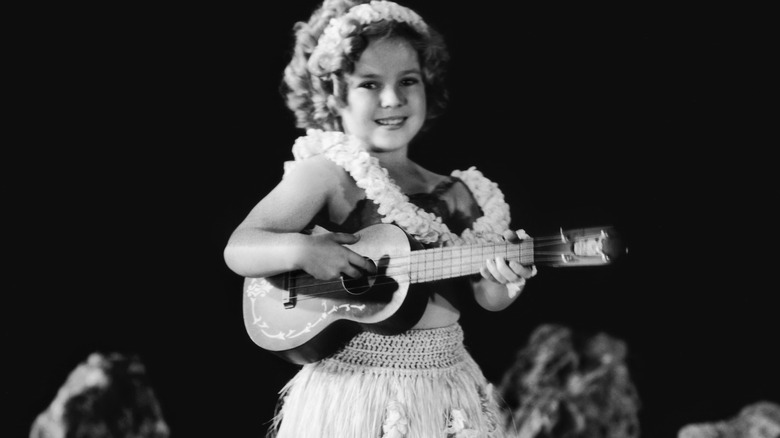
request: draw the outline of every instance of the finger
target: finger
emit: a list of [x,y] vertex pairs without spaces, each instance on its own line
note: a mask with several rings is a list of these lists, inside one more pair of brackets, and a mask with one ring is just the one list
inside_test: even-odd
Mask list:
[[521,240],[529,239],[530,237],[523,229],[519,229],[515,231],[515,233],[518,239]]
[[343,267],[342,273],[341,271],[343,277],[347,277],[353,279],[360,278],[364,276],[364,271],[362,271],[355,267],[350,265],[344,268]]
[[355,243],[360,239],[360,235],[347,233],[332,233],[331,236],[333,241],[342,244],[351,244]]
[[351,253],[349,259],[350,264],[364,272],[371,274],[376,274],[376,266],[370,258],[358,255],[359,254]]
[[330,281],[337,280],[341,278],[341,273],[334,270],[318,270],[320,271],[315,271],[311,273],[314,278],[321,281]]
[[490,281],[495,282],[499,282],[495,278],[489,271],[486,266],[484,266],[480,268],[480,273],[482,277]]
[[523,278],[528,279],[535,275],[535,267],[531,268],[523,266],[519,263],[512,261],[508,263],[509,267],[514,273]]
[[365,257],[364,258],[365,263],[366,261],[367,268],[366,266],[366,270],[370,275],[374,275],[378,273],[378,268],[376,264],[372,259]]
[[510,267],[502,256],[496,256],[495,262],[496,268],[501,275],[509,282],[513,282],[518,280],[522,277],[518,274]]
[[493,278],[492,279],[496,282],[504,284],[508,281],[499,271],[496,266],[495,259],[486,259],[485,266]]
[[361,255],[351,250],[347,249],[347,262],[351,265],[355,267],[364,271],[375,272],[375,265],[370,258]]
[[510,229],[506,229],[502,234],[502,235],[506,241],[512,242],[516,242],[517,240],[515,232]]
[[537,275],[537,269],[536,265],[531,265],[530,267],[524,266],[523,266],[526,270],[530,271],[530,275],[526,278],[531,278]]

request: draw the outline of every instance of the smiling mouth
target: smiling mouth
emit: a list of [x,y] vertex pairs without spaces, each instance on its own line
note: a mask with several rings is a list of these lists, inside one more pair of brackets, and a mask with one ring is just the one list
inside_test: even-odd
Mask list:
[[402,124],[406,119],[406,117],[390,117],[392,118],[387,118],[379,119],[375,120],[376,123],[383,126],[398,126]]

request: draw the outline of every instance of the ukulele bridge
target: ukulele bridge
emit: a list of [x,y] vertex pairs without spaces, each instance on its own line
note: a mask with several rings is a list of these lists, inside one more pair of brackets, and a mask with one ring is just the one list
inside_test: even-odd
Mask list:
[[291,309],[295,307],[297,303],[297,294],[293,285],[293,279],[290,273],[284,274],[284,286],[281,300],[283,305],[285,309]]
[[285,291],[284,291],[282,299],[282,302],[285,309],[291,309],[295,307],[296,306],[297,298],[295,292]]

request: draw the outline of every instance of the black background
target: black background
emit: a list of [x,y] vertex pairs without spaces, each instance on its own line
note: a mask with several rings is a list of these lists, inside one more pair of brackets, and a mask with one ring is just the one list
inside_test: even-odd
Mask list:
[[[463,314],[467,345],[490,379],[497,382],[535,326],[558,322],[588,335],[603,331],[628,343],[628,366],[640,396],[642,437],[671,437],[685,424],[729,418],[746,405],[761,400],[780,401],[775,308],[776,193],[769,139],[759,134],[770,123],[767,71],[771,56],[766,11],[720,7],[633,5],[463,6],[450,2],[410,2],[446,38],[452,51],[452,106],[411,153],[422,165],[441,173],[474,165],[500,185],[512,207],[513,225],[539,237],[561,228],[616,224],[629,239],[630,256],[618,266],[595,269],[541,271],[510,310],[494,314],[472,308]],[[313,2],[242,9],[227,6],[62,8],[19,11],[12,46],[18,56],[7,68],[16,75],[8,88],[14,93],[5,165],[9,246],[3,309],[9,382],[1,391],[21,411],[13,416],[13,435],[24,436],[35,416],[47,406],[71,370],[94,350],[138,353],[147,367],[174,436],[261,436],[272,414],[277,392],[297,368],[256,347],[245,334],[241,313],[241,279],[225,268],[221,253],[232,229],[280,177],[298,131],[277,90],[290,47],[292,23],[308,17]]]

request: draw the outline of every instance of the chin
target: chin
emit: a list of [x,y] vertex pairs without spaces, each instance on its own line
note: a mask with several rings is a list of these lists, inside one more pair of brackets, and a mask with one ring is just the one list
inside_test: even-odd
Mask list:
[[411,142],[418,130],[416,130],[412,133],[407,129],[401,129],[399,130],[393,130],[376,133],[372,138],[374,146],[383,150],[393,150],[405,147]]
[[408,145],[408,138],[401,141],[393,139],[388,139],[383,137],[374,139],[371,143],[374,150],[379,151],[391,151],[401,149]]

